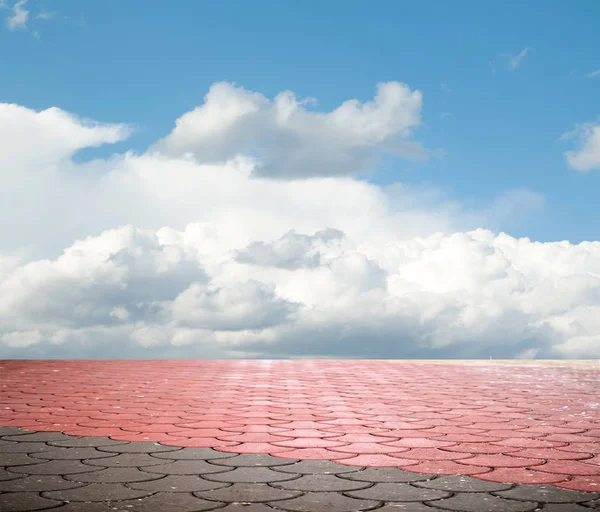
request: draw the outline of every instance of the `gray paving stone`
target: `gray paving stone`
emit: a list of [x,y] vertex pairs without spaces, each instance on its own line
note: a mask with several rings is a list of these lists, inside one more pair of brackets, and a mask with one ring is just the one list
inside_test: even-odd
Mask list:
[[26,434],[29,432],[21,430],[17,427],[6,427],[0,426],[0,437],[14,435]]
[[6,467],[33,464],[38,464],[43,461],[39,459],[31,457],[26,453],[4,453],[0,451],[0,464]]
[[10,467],[10,471],[17,473],[30,474],[30,475],[41,474],[49,474],[60,475],[77,474],[89,472],[97,472],[99,468],[87,465],[84,464],[77,460],[54,460],[31,465]]
[[39,492],[75,488],[86,484],[69,481],[58,475],[28,475],[17,479],[0,482],[0,492]]
[[265,467],[239,467],[225,473],[220,473],[205,475],[202,476],[209,480],[222,482],[235,483],[265,483],[289,480],[297,477],[297,475],[273,471],[272,469]]
[[203,460],[188,460],[164,461],[159,465],[145,467],[144,471],[157,474],[200,475],[225,472],[231,471],[231,468],[222,466],[217,466],[209,463]]
[[485,493],[459,493],[449,498],[426,503],[444,510],[448,510],[460,512],[528,512],[536,510],[538,503],[529,501],[520,501],[501,498]]
[[56,500],[70,502],[99,502],[108,501],[127,500],[145,497],[153,493],[149,491],[131,489],[120,483],[93,483],[77,488],[42,492],[42,496]]
[[395,502],[387,504],[380,508],[378,508],[373,512],[436,512],[440,512],[440,509],[431,507],[417,502]]
[[100,452],[104,457],[95,459],[85,459],[81,462],[94,466],[117,467],[143,467],[147,466],[171,464],[174,461],[167,461],[155,458],[148,454],[144,453],[133,453],[115,454],[106,458],[107,452]]
[[299,478],[279,483],[272,485],[279,488],[309,492],[326,491],[340,492],[364,489],[374,484],[367,482],[362,482],[349,480],[340,478],[335,475],[319,475],[304,475]]
[[1,467],[0,468],[0,482],[7,481],[19,478],[21,478],[25,475],[10,472],[5,469]]
[[186,492],[201,491],[217,489],[228,486],[230,484],[205,480],[199,476],[193,475],[169,475],[160,479],[147,482],[132,483],[128,484],[129,488],[153,491],[170,492]]
[[416,502],[421,502],[427,500],[434,500],[451,497],[451,493],[433,489],[416,488],[407,483],[377,483],[366,489],[347,492],[346,495],[361,499],[368,499],[385,501]]
[[343,465],[331,461],[323,460],[303,460],[296,463],[285,465],[275,466],[272,468],[276,471],[301,474],[333,474],[354,473],[359,471],[363,468]]
[[521,484],[512,489],[494,493],[495,495],[506,498],[513,499],[537,501],[541,503],[573,503],[586,501],[600,498],[600,493],[581,492],[567,489],[562,489],[549,485],[535,485]]
[[285,510],[301,512],[354,512],[373,509],[382,503],[380,501],[366,500],[352,498],[336,492],[317,492],[315,493],[307,493],[297,498],[276,502],[274,504],[277,508]]
[[267,484],[263,483],[236,483],[226,487],[214,490],[194,492],[194,495],[202,498],[227,502],[242,502],[246,503],[259,502],[268,502],[294,498],[302,495],[302,492],[274,488]]
[[596,509],[600,509],[600,500],[590,500],[592,501],[587,501],[582,504],[594,510]]
[[123,444],[107,446],[98,446],[98,450],[113,453],[151,453],[168,452],[180,450],[180,447],[171,447],[152,442],[143,442],[140,441],[136,442],[132,442]]
[[57,501],[40,497],[38,494],[30,492],[11,492],[0,494],[0,511],[5,512],[20,512],[50,509],[61,504],[61,501]]
[[46,451],[52,448],[46,444],[42,442],[12,442],[8,445],[3,445],[0,449],[0,453],[36,453]]
[[[245,503],[233,503],[228,505],[223,508],[219,508],[217,512],[274,512],[274,509],[264,504],[258,503],[247,504]],[[431,508],[430,510],[427,512],[431,512]]]
[[82,509],[82,503],[78,502],[72,502],[59,507],[50,509],[51,512],[125,512],[125,509],[120,509],[116,507],[118,506],[109,502],[86,502],[84,505],[85,509]]
[[2,439],[5,440],[23,442],[43,442],[52,441],[67,440],[71,437],[59,432],[29,432],[27,433],[21,433],[14,435],[10,435],[2,436]]
[[128,444],[128,442],[114,440],[106,437],[83,437],[69,436],[69,439],[57,441],[48,441],[48,445],[59,447],[67,447],[71,448],[88,447],[110,446],[123,445]]
[[213,461],[215,464],[239,467],[243,466],[248,467],[252,466],[257,467],[279,466],[288,465],[299,461],[295,459],[284,459],[266,454],[241,454],[228,458],[221,458]]
[[[198,512],[214,510],[223,505],[223,503],[207,502],[188,494],[176,493],[158,493],[156,495],[140,499],[127,500],[118,502],[92,503],[87,503],[82,507],[82,503],[71,503],[52,510],[52,512],[164,512]],[[176,494],[179,496],[173,496],[170,494]]]
[[590,508],[585,507],[580,505],[571,503],[572,504],[547,504],[543,506],[540,510],[540,512],[590,512]]
[[91,472],[71,475],[67,475],[66,478],[73,481],[88,483],[121,483],[145,481],[155,480],[161,477],[158,475],[145,472],[137,468],[125,467],[127,468],[111,468],[101,469]]
[[54,460],[80,460],[98,458],[106,459],[108,454],[105,452],[101,452],[92,447],[74,447],[70,448],[64,447],[53,447],[47,446],[48,450],[37,453],[34,455],[39,463],[39,459]]
[[176,451],[161,452],[157,453],[153,452],[151,456],[162,459],[185,460],[214,460],[218,459],[236,457],[236,453],[222,452],[209,448],[183,448]]
[[427,481],[415,482],[414,485],[418,487],[454,492],[480,492],[503,491],[511,488],[513,484],[508,484],[479,480],[465,476],[443,476]]
[[402,470],[395,468],[368,468],[361,471],[343,474],[340,475],[340,478],[377,483],[403,483],[423,481],[434,477],[434,475],[416,473]]

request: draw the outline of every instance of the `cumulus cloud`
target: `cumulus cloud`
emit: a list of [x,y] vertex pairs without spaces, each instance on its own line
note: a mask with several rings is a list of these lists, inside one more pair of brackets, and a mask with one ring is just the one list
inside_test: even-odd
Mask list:
[[186,327],[213,330],[235,331],[264,329],[285,322],[296,309],[295,304],[277,297],[275,293],[275,285],[271,283],[266,284],[253,280],[220,287],[207,287],[200,284],[194,283],[177,297],[170,306],[173,320],[179,325]]
[[[479,357],[600,357],[600,242],[542,243],[498,233],[516,210],[543,208],[542,198],[528,191],[505,191],[483,210],[471,210],[432,187],[379,186],[351,177],[353,171],[291,180],[261,175],[272,154],[257,159],[238,124],[258,104],[254,127],[273,135],[271,123],[257,120],[280,113],[271,102],[254,93],[227,86],[225,91],[242,97],[219,104],[207,99],[201,115],[171,141],[193,133],[193,137],[175,152],[164,139],[142,155],[131,152],[78,164],[71,157],[82,148],[124,140],[131,129],[125,126],[91,123],[55,108],[37,112],[13,105],[0,105],[0,217],[12,221],[0,224],[0,357]],[[348,141],[350,133],[359,146],[386,139],[388,133],[407,135],[413,125],[404,121],[405,133],[389,118],[381,128],[381,110],[389,109],[389,100],[376,100],[371,104],[349,103],[347,121],[337,126],[328,113],[323,115],[323,135]],[[316,142],[297,133],[306,124],[292,122],[293,144],[278,147],[292,158]],[[373,159],[388,149],[385,144],[370,145]],[[317,114],[295,105],[301,117],[310,119]],[[209,116],[206,105],[219,106]],[[214,155],[206,159],[203,147]]]
[[290,91],[281,92],[272,101],[262,95],[228,83],[215,83],[206,96],[204,104],[180,117],[171,133],[157,143],[153,150],[169,156],[193,155],[199,163],[222,162],[240,154],[253,155],[257,161],[254,172],[263,176],[282,178],[349,175],[370,171],[382,154],[413,158],[427,158],[427,152],[416,142],[408,139],[420,122],[423,95],[418,91],[412,91],[407,85],[397,82],[379,83],[374,100],[363,103],[355,99],[346,101],[331,112],[319,112],[307,108],[316,102],[311,99],[300,100]]
[[573,150],[565,152],[565,157],[570,168],[576,170],[584,172],[600,169],[600,124],[587,123],[578,126],[571,132],[567,133],[562,136],[563,140],[576,138],[577,142],[577,148]]
[[12,11],[12,15],[7,18],[7,26],[9,30],[25,30],[27,27],[27,23],[29,19],[29,11],[25,7],[27,0],[18,0],[13,6]]
[[235,257],[238,262],[285,269],[312,268],[320,265],[323,255],[319,248],[329,243],[338,241],[344,236],[341,231],[329,228],[318,232],[311,236],[299,234],[292,230],[287,233],[277,240],[272,242],[254,241],[246,248],[235,253]]

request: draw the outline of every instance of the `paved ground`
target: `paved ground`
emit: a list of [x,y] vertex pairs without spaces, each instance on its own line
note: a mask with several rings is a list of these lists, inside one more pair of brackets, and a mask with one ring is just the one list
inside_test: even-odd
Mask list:
[[477,511],[589,510],[600,506],[600,367],[589,365],[436,364],[427,362],[333,361],[0,361],[0,468],[0,511],[29,510],[94,511],[149,510],[182,512],[219,509],[252,512],[275,510],[302,511],[408,510],[416,512],[438,510]]

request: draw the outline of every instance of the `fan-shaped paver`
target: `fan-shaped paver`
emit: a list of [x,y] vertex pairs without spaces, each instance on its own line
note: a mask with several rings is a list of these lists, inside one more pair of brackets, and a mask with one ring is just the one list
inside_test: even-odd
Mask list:
[[[597,406],[600,366],[567,363],[521,364],[360,361],[137,361],[0,361],[0,490],[7,507],[16,507],[14,498],[27,493],[28,506],[60,509],[71,506],[56,493],[81,493],[114,489],[115,504],[131,503],[140,510],[166,501],[169,496],[181,503],[181,510],[196,506],[198,510],[237,505],[231,499],[195,496],[190,493],[249,491],[279,492],[278,497],[263,502],[268,508],[284,510],[362,510],[400,507],[405,499],[415,499],[414,506],[445,510],[542,510],[564,506],[592,508],[600,486],[600,410]],[[124,492],[150,492],[142,498],[127,498],[116,493]],[[24,481],[39,491],[23,491]]]

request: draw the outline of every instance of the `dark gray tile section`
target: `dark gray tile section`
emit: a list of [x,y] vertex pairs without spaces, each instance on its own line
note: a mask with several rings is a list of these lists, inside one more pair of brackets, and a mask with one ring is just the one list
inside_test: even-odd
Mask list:
[[52,511],[69,512],[197,512],[215,510],[226,512],[352,512],[376,510],[380,512],[439,512],[443,510],[458,512],[569,512],[600,510],[600,493],[578,492],[547,485],[517,485],[488,482],[465,476],[440,476],[420,474],[393,468],[360,468],[319,460],[300,461],[263,454],[237,454],[205,448],[178,448],[147,442],[120,442],[98,437],[76,437],[54,432],[27,432],[11,427],[0,427],[0,512]]
[[61,504],[61,502],[44,498],[33,492],[14,492],[9,493],[4,493],[0,494],[0,511],[5,512],[23,512],[49,509],[57,506]]
[[581,492],[559,488],[549,485],[519,485],[512,489],[494,493],[495,495],[506,498],[525,500],[531,500],[538,501],[542,503],[572,503],[589,501],[591,499],[600,499],[600,493]]
[[532,512],[539,508],[539,504],[535,502],[527,501],[509,500],[504,498],[500,498],[487,493],[458,493],[450,498],[431,502],[432,506],[446,510],[461,512]]

